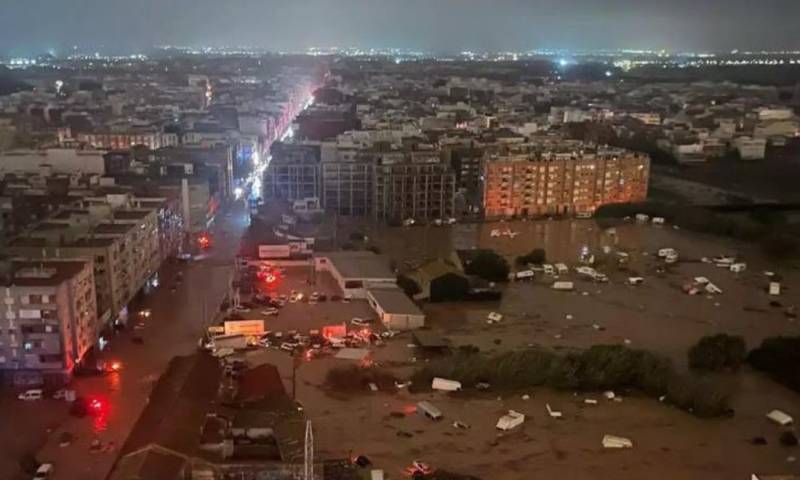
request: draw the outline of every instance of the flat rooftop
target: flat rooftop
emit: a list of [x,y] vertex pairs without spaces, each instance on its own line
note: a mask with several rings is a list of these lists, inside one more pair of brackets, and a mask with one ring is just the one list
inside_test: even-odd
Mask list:
[[342,276],[346,278],[391,279],[395,279],[396,275],[389,267],[389,262],[388,258],[368,251],[345,251],[343,252],[329,252],[320,256],[328,259]]
[[21,287],[39,287],[56,286],[75,276],[85,268],[86,262],[78,260],[65,261],[57,260],[38,260],[34,261],[13,261],[12,267],[14,274],[11,285]]
[[93,231],[96,234],[122,234],[126,233],[133,228],[133,225],[126,223],[101,223],[96,226]]
[[378,289],[370,289],[369,293],[381,307],[385,311],[390,314],[413,315],[423,315],[423,313],[411,299],[400,288],[380,288]]
[[113,212],[114,219],[127,220],[131,219],[136,220],[144,218],[151,212],[147,210],[118,210]]
[[65,248],[89,248],[106,247],[111,245],[117,240],[113,238],[97,238],[83,237],[85,238],[80,238],[70,243],[64,245]]

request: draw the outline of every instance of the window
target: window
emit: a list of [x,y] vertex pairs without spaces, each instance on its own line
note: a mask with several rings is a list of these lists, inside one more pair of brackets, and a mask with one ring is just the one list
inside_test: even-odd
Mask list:
[[28,296],[29,303],[34,304],[41,304],[42,302],[42,295],[36,294],[32,294]]

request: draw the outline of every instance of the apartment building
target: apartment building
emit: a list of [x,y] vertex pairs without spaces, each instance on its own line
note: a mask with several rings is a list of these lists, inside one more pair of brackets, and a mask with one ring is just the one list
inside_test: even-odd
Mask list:
[[536,152],[498,156],[487,159],[484,166],[484,209],[487,218],[498,218],[515,216],[554,215],[592,213],[602,204],[641,201],[647,197],[649,173],[649,157],[620,149],[600,149],[594,151],[560,152]]
[[391,221],[401,221],[406,219],[427,220],[446,218],[453,216],[455,208],[454,202],[456,186],[455,174],[449,166],[443,163],[419,163],[404,162],[388,164],[378,164],[374,166],[373,185],[374,185],[373,216],[376,220]]
[[290,201],[308,198],[321,198],[320,146],[312,144],[291,144],[279,142],[273,145],[271,150],[272,159],[264,174],[262,188],[264,199],[281,199]]
[[4,247],[9,254],[33,258],[79,258],[93,261],[96,300],[101,327],[127,321],[127,305],[144,285],[153,279],[162,261],[159,226],[159,210],[139,203],[131,195],[109,195],[105,197],[87,197],[62,210],[28,231],[25,235],[13,239]]
[[74,367],[98,341],[98,323],[92,262],[80,260],[57,260],[13,261],[0,259],[0,292],[4,313],[0,318],[0,375],[4,384],[17,385],[35,385],[42,384],[59,385],[69,380]]
[[88,144],[95,148],[103,149],[118,150],[129,149],[134,146],[143,145],[151,149],[156,149],[178,145],[178,138],[177,134],[143,130],[141,131],[79,133],[77,136],[77,141]]

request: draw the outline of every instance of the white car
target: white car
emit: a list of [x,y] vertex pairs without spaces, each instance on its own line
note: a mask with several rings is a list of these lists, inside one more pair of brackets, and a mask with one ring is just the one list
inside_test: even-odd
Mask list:
[[370,320],[361,318],[362,317],[353,317],[350,322],[354,325],[364,327],[362,326],[367,326],[370,324]]
[[43,391],[40,389],[30,389],[18,395],[18,400],[29,401],[33,401],[42,400],[43,396]]
[[66,389],[58,389],[52,396],[53,399],[58,400],[67,400],[68,397],[71,396],[74,398],[74,391],[73,391]]

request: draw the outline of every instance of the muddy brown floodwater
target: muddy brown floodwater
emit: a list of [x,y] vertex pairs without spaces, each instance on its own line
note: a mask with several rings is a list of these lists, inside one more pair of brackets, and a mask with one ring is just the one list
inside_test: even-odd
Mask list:
[[[733,388],[734,418],[703,420],[636,393],[619,403],[606,401],[598,394],[574,394],[538,388],[499,397],[495,394],[453,397],[437,393],[379,392],[340,397],[323,389],[325,372],[338,361],[323,358],[304,367],[299,395],[314,423],[318,455],[365,454],[394,478],[414,458],[429,462],[435,466],[492,479],[568,478],[573,479],[748,479],[752,473],[800,473],[800,466],[791,459],[800,456],[800,449],[781,446],[777,440],[782,430],[763,416],[776,407],[800,418],[800,396],[748,369],[720,377]],[[672,228],[628,223],[617,226],[613,236],[589,221],[516,222],[401,228],[373,231],[367,226],[349,226],[369,234],[370,241],[399,264],[446,256],[455,248],[492,248],[511,260],[537,247],[546,248],[548,261],[576,266],[583,245],[606,262],[597,268],[611,277],[607,285],[583,281],[572,272],[560,279],[575,281],[576,291],[567,293],[550,289],[553,278],[537,278],[534,282],[508,284],[501,302],[423,304],[430,328],[449,337],[455,345],[476,345],[486,352],[541,346],[557,349],[582,349],[595,344],[624,344],[664,354],[685,370],[687,349],[702,336],[722,332],[744,336],[749,348],[757,346],[765,336],[800,335],[800,324],[768,304],[766,269],[783,274],[784,294],[778,299],[784,306],[800,303],[800,275],[764,259],[753,246],[715,237],[698,235]],[[375,352],[377,362],[392,366],[421,360],[406,333]],[[436,423],[415,415],[399,418],[389,415],[423,399],[430,400],[444,412],[445,420]],[[702,274],[724,291],[716,296],[688,296],[679,288],[684,282]],[[699,258],[733,253],[748,264],[747,272],[738,274],[700,262]],[[499,435],[494,423],[508,408],[526,413],[528,419],[519,431]],[[657,273],[656,249],[677,248],[682,261],[665,273]],[[631,437],[634,449],[617,452],[601,448],[601,440],[605,433]],[[630,253],[629,271],[622,271],[602,253],[604,246]],[[645,277],[644,285],[629,287],[624,281],[633,271]],[[493,310],[505,316],[500,324],[486,325],[486,315]],[[507,229],[520,233],[514,238],[490,236],[492,229]],[[564,418],[556,421],[547,415],[545,403],[563,412]],[[467,431],[452,427],[455,419],[472,425]],[[764,437],[769,444],[757,447],[750,442],[755,437]],[[597,406],[583,404],[586,396],[600,400]],[[398,375],[407,375],[412,367],[393,368]],[[398,431],[412,433],[410,438],[397,436]]]

